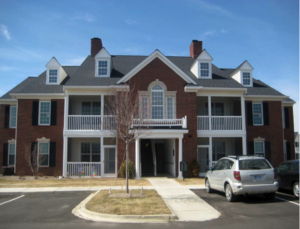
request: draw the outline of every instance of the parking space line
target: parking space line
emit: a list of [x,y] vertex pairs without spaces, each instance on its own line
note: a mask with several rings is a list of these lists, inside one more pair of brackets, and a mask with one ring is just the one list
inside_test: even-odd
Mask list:
[[287,200],[282,198],[276,197],[275,198],[291,203],[299,206],[300,206],[299,204],[292,201]]
[[277,190],[277,194],[284,195],[290,197],[294,197],[296,196],[292,195],[286,193],[278,192]]
[[26,195],[23,195],[15,198],[2,203],[0,203],[0,206],[13,201],[23,197]]

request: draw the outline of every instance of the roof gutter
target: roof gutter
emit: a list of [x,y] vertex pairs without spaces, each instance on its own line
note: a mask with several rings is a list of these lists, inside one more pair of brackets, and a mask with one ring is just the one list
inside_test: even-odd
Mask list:
[[247,88],[221,88],[211,87],[195,86],[186,86],[185,88],[185,92],[198,92],[198,90],[205,91],[212,91],[210,90],[215,91],[242,91],[247,92]]
[[63,93],[10,93],[9,95],[13,97],[15,99],[20,99],[35,98],[33,99],[37,98],[40,99],[38,98],[45,97],[52,98],[56,98],[60,99],[65,97],[65,94]]

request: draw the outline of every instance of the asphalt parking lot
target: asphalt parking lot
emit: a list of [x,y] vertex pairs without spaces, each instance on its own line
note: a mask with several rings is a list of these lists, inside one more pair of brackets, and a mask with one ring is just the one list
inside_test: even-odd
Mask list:
[[[195,228],[199,229],[199,227],[230,229],[253,229],[257,229],[261,228],[266,229],[286,228],[293,229],[299,228],[299,200],[286,193],[282,194],[277,194],[278,199],[267,201],[261,196],[256,196],[251,198],[241,197],[238,202],[232,203],[228,203],[225,198],[224,194],[216,192],[211,194],[206,193],[205,190],[192,190],[209,204],[221,212],[221,217],[215,220],[203,222],[173,222],[166,224],[160,224],[156,225],[150,224],[127,224],[103,223],[88,221],[75,217],[71,212],[73,208],[77,205],[91,193],[89,192],[48,193],[19,194],[20,195],[0,195],[0,228],[20,228],[24,229],[45,228],[53,228],[57,229],[62,228],[82,229],[83,228],[116,228],[129,229],[150,228]],[[287,202],[280,199],[285,199],[292,202]]]

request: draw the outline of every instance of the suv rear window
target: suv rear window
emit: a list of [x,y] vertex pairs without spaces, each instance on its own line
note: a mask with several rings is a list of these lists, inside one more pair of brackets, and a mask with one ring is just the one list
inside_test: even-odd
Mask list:
[[268,162],[264,159],[252,159],[248,160],[239,160],[239,169],[242,170],[255,170],[266,169],[270,169],[271,167]]

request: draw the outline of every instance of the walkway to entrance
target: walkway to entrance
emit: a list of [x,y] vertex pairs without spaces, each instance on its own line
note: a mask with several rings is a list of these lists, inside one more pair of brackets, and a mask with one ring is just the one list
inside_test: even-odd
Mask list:
[[219,217],[220,213],[191,191],[185,186],[181,185],[175,181],[170,179],[157,179],[148,179],[152,185],[156,190],[161,197],[171,210],[176,214],[180,221],[203,221],[215,219]]

